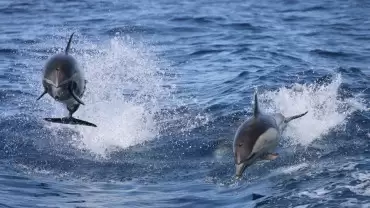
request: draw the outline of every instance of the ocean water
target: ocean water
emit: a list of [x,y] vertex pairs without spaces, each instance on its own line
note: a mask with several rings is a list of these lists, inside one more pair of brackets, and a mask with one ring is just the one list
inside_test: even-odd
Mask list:
[[[0,8],[0,207],[237,207],[294,207],[298,208],[325,207],[370,207],[370,114],[369,110],[370,22],[370,2],[358,0],[320,1],[285,0],[281,1],[199,0],[168,1],[66,0],[1,0]],[[258,87],[261,108],[266,112],[282,112],[286,117],[309,110],[307,115],[289,124],[276,151],[281,155],[274,161],[257,163],[247,169],[241,180],[234,180],[235,171],[232,148],[234,134],[239,125],[251,115],[253,91]],[[97,124],[98,128],[47,123],[42,118],[67,115],[65,108],[48,96],[36,101],[43,89],[41,83],[43,67],[49,57],[63,51],[72,32],[76,33],[69,53],[77,59],[88,81],[87,90],[83,98],[86,105],[81,107],[74,116]]]

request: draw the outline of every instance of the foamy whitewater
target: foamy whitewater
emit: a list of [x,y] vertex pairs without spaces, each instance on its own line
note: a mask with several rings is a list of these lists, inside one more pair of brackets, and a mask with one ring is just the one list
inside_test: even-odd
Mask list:
[[293,144],[306,146],[312,143],[314,140],[319,139],[326,134],[334,129],[338,130],[343,129],[346,123],[346,118],[354,112],[358,110],[366,110],[366,106],[363,104],[363,100],[359,97],[356,99],[345,99],[341,98],[338,91],[342,81],[341,75],[337,73],[333,78],[331,82],[322,84],[315,83],[309,84],[295,84],[291,87],[282,87],[275,91],[267,91],[260,96],[262,108],[266,108],[266,112],[272,113],[275,112],[280,112],[287,117],[308,111],[308,113],[303,117],[290,122],[285,131],[285,136],[287,136]]

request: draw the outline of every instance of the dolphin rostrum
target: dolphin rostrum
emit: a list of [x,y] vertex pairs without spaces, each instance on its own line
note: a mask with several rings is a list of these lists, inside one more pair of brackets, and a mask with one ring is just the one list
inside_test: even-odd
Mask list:
[[78,68],[78,63],[72,56],[68,54],[71,44],[74,33],[72,33],[69,39],[65,52],[61,54],[57,54],[51,57],[46,64],[44,70],[42,84],[43,82],[44,92],[36,99],[38,100],[46,94],[48,94],[57,101],[63,103],[66,107],[69,112],[69,116],[61,118],[44,118],[44,120],[51,122],[58,123],[78,125],[83,125],[96,127],[96,125],[92,123],[75,118],[71,115],[76,112],[80,105],[80,104],[84,105],[84,103],[81,99],[85,91],[87,82],[84,78],[83,72]]

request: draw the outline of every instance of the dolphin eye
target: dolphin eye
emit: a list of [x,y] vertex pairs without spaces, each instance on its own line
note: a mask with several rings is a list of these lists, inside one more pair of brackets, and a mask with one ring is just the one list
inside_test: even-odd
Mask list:
[[238,145],[239,147],[243,146],[243,143],[239,143]]

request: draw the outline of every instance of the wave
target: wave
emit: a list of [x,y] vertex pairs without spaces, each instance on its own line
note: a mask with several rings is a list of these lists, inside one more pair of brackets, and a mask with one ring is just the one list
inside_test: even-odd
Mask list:
[[216,22],[225,21],[225,18],[218,16],[208,16],[198,17],[186,16],[182,16],[180,17],[175,17],[170,19],[170,21],[177,22],[181,22],[198,23],[211,23]]
[[332,51],[320,49],[313,49],[315,50],[311,50],[310,52],[315,54],[323,56],[336,57],[350,57],[353,55],[348,53],[337,51]]

